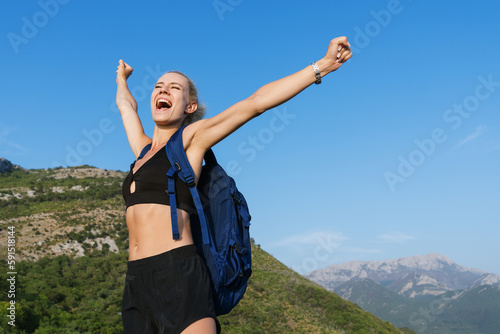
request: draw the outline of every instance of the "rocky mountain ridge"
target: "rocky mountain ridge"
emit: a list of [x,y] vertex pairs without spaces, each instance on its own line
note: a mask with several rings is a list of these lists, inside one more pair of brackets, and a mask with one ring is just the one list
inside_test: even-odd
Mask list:
[[475,269],[467,268],[454,262],[445,255],[430,253],[431,254],[381,261],[352,261],[331,266],[311,272],[305,276],[333,292],[337,287],[351,280],[358,280],[366,278],[378,283],[395,293],[412,298],[427,296],[436,296],[451,290],[464,290],[476,285],[489,284],[500,285],[500,276]]
[[0,174],[3,173],[10,172],[16,169],[24,169],[20,167],[20,166],[12,164],[10,161],[2,157],[0,157]]

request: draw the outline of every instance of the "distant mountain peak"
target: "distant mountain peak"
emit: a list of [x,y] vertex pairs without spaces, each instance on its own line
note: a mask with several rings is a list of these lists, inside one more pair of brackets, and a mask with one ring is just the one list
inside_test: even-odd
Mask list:
[[414,268],[430,270],[443,268],[445,266],[451,266],[456,265],[450,258],[444,255],[439,254],[435,253],[430,253],[426,255],[418,255],[405,258],[401,258],[394,260],[398,264],[406,266],[410,268]]
[[438,295],[451,290],[469,288],[475,282],[492,282],[500,285],[500,276],[493,275],[489,276],[484,272],[476,269],[469,269],[454,262],[445,255],[434,253],[423,255],[417,255],[404,258],[392,259],[381,261],[352,261],[334,265],[311,272],[305,276],[332,291],[341,285],[351,280],[358,280],[366,278],[378,283],[396,293],[414,298],[427,295]]
[[428,254],[419,257],[423,257],[433,259],[451,264],[454,262],[449,258],[449,257],[445,255],[432,252]]
[[325,268],[314,271],[308,274],[308,276],[318,271],[329,271],[334,272],[347,270],[364,275],[363,272],[376,270],[389,272],[393,269],[405,267],[409,269],[438,270],[448,266],[454,266],[456,270],[469,271],[473,271],[481,275],[485,273],[476,269],[470,269],[454,263],[448,256],[435,253],[431,253],[424,255],[417,255],[403,258],[391,259],[380,261],[351,261],[339,264],[335,264]]

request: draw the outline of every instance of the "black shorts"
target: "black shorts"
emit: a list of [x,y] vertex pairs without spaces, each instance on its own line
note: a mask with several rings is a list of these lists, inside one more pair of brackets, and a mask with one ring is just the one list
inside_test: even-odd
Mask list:
[[216,317],[211,288],[209,274],[205,264],[197,253],[194,244],[177,248],[161,254],[146,258],[128,262],[128,267],[122,305],[122,317],[125,333],[155,333],[176,334],[180,333],[190,325],[198,320],[209,317],[214,318],[217,325],[218,333],[220,333],[220,325]]

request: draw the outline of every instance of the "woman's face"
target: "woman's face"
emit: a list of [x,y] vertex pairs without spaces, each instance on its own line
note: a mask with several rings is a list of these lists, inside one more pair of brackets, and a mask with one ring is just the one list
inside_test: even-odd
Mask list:
[[189,94],[189,88],[187,79],[182,75],[175,73],[167,73],[159,78],[151,95],[151,109],[154,122],[162,125],[168,123],[181,123],[190,111],[191,109],[190,104],[188,104]]

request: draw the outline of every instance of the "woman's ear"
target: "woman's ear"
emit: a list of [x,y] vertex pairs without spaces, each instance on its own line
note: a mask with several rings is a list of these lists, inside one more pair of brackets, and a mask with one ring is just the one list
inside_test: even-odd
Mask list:
[[186,107],[185,109],[185,113],[190,114],[194,113],[196,111],[198,107],[196,102],[195,101],[191,101]]

